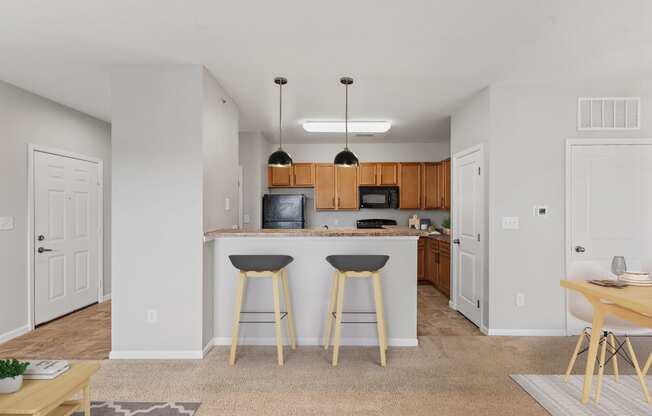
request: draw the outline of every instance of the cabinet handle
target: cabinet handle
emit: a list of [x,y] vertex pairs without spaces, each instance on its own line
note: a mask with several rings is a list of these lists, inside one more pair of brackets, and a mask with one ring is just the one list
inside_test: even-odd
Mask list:
[[335,209],[335,197],[333,196],[332,200],[332,204]]

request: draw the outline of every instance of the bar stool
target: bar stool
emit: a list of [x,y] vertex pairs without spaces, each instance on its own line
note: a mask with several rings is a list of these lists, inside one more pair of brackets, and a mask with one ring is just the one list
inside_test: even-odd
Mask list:
[[[382,291],[379,271],[387,262],[390,256],[382,255],[331,255],[326,257],[326,261],[336,269],[333,278],[330,301],[328,309],[324,348],[328,349],[329,345],[333,318],[336,317],[334,346],[332,362],[332,366],[337,366],[338,360],[341,330],[342,323],[356,323],[354,322],[342,322],[343,315],[349,313],[375,313],[373,312],[343,312],[343,308],[345,281],[349,277],[371,278],[373,282],[376,321],[367,323],[377,323],[381,366],[386,367],[386,351],[388,347],[386,329],[384,317],[384,307],[382,299]],[[333,311],[336,304],[337,311]]]
[[[283,255],[230,255],[229,258],[235,268],[240,271],[238,282],[232,336],[229,364],[234,365],[235,361],[240,323],[275,323],[278,365],[283,365],[283,343],[281,331],[281,319],[287,317],[289,336],[292,350],[296,350],[296,342],[293,318],[288,287],[286,266],[294,260],[291,256]],[[241,311],[247,278],[255,277],[271,277],[273,282],[274,316],[274,321],[240,321],[240,315],[248,313],[268,313],[266,312],[249,312]],[[280,312],[279,281],[279,274],[283,287],[286,312]]]

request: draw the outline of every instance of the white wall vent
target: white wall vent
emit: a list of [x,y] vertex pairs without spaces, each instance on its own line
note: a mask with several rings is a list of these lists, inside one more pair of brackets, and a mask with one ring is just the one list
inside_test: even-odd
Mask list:
[[601,130],[635,130],[640,129],[640,97],[578,97],[577,126],[578,130],[590,131]]

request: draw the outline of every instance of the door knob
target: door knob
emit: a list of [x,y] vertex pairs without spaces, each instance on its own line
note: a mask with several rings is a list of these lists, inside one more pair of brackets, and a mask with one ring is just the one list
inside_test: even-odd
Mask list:
[[460,244],[460,240],[458,239],[454,239],[453,242],[453,244],[457,244],[458,246]]
[[49,252],[53,251],[52,249],[48,249],[43,247],[39,247],[37,251],[39,252],[37,253]]
[[575,246],[575,251],[578,253],[584,253],[586,251],[584,247],[577,245],[579,246]]

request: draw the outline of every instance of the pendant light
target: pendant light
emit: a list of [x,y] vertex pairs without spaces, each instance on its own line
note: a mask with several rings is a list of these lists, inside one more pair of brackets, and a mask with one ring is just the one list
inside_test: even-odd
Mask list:
[[335,156],[334,163],[336,166],[349,167],[355,167],[359,165],[359,161],[355,154],[348,149],[348,86],[353,84],[353,79],[349,77],[343,77],[339,80],[345,87],[345,148]]
[[287,84],[287,79],[283,77],[276,77],[273,82],[279,86],[279,148],[269,156],[268,162],[268,166],[275,167],[289,167],[292,163],[292,159],[287,152],[282,149],[282,86]]

